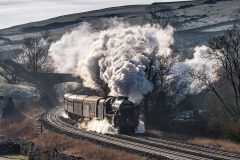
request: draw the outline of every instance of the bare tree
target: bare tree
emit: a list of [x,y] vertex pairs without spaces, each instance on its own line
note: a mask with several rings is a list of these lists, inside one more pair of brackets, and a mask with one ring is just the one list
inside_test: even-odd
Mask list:
[[173,72],[173,67],[175,64],[177,60],[177,56],[172,54],[167,56],[165,55],[161,56],[157,55],[158,49],[155,49],[149,57],[150,61],[149,65],[146,69],[146,75],[148,80],[152,83],[153,87],[152,91],[145,95],[143,103],[144,103],[145,122],[147,125],[150,123],[150,119],[149,115],[151,115],[152,119],[153,119],[151,123],[155,123],[159,120],[160,114],[163,114],[168,115],[165,113],[170,111],[170,107],[173,103],[178,94],[182,93],[183,86],[177,86],[175,82],[177,78]]
[[97,74],[96,73],[96,78],[94,80],[98,87],[98,92],[99,96],[107,97],[108,96],[110,92],[110,88],[109,88],[107,83],[103,80],[102,79],[100,75],[100,67],[98,67]]
[[[155,68],[156,56],[158,49],[154,49],[150,56],[149,57],[149,64],[146,69],[145,72],[146,75],[148,80],[151,82],[152,81],[154,81],[155,73]],[[151,99],[150,101],[151,93],[152,92],[148,92],[144,97],[143,104],[144,110],[145,126],[148,127],[149,123],[149,107],[151,104],[150,105]]]
[[36,73],[43,72],[49,72],[53,71],[53,67],[51,62],[51,58],[48,53],[48,50],[50,46],[50,43],[48,39],[48,34],[47,32],[43,32],[40,36],[36,37],[25,38],[23,41],[22,51],[21,52],[18,58],[19,62],[24,65],[25,69],[30,72]]
[[193,69],[189,69],[188,73],[193,79],[197,79],[201,84],[201,85],[206,87],[206,89],[208,89],[214,93],[219,100],[222,105],[221,105],[226,112],[228,114],[233,117],[234,117],[234,112],[230,109],[229,108],[226,103],[223,96],[221,95],[216,82],[213,82],[209,79],[208,78],[204,72],[207,71],[203,69],[202,71],[196,71]]
[[221,95],[217,88],[216,84],[208,80],[206,76],[203,72],[197,72],[191,71],[190,73],[192,77],[202,82],[202,84],[210,88],[220,101],[225,111],[235,119],[239,119],[240,115],[240,104],[239,100],[240,96],[240,31],[239,27],[235,26],[233,28],[226,31],[225,31],[224,35],[219,36],[214,38],[209,41],[209,47],[212,49],[208,52],[208,56],[205,56],[210,60],[215,60],[219,63],[220,69],[219,67],[218,74],[221,80],[222,80],[226,81],[232,90],[233,94],[232,98],[234,99],[236,105],[232,106],[226,105],[226,101],[225,99],[231,95],[231,90],[228,90],[228,93],[224,95]]

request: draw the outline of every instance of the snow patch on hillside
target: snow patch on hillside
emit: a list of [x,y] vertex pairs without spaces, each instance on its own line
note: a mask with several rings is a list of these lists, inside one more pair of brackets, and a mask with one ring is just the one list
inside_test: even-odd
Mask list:
[[23,85],[19,85],[5,84],[0,84],[0,95],[9,96],[13,97],[15,101],[16,100],[19,100],[27,102],[34,102],[40,99],[40,94],[38,90],[35,87]]

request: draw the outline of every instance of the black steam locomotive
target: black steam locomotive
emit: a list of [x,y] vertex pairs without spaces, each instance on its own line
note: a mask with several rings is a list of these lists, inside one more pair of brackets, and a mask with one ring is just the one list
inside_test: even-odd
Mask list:
[[80,95],[76,94],[66,93],[64,96],[64,109],[68,116],[72,119],[77,120],[75,121],[80,121],[84,119],[91,119],[96,118],[100,120],[107,119],[114,127],[119,129],[119,132],[124,133],[134,132],[135,128],[138,126],[139,120],[139,114],[138,107],[128,100],[128,97],[118,96],[120,97],[106,97],[106,98],[95,96]]

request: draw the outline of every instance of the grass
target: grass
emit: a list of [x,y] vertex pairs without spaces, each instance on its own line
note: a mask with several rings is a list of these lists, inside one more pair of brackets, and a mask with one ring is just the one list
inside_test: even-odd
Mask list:
[[240,144],[233,142],[229,140],[213,139],[201,137],[199,138],[194,138],[190,140],[188,140],[189,143],[205,146],[213,147],[232,152],[240,153]]
[[99,145],[94,144],[87,141],[74,139],[61,135],[59,135],[53,132],[48,132],[39,136],[34,142],[45,148],[50,149],[56,148],[58,150],[66,154],[70,155],[81,156],[89,160],[118,160],[137,160],[142,158],[138,156],[128,153],[124,151],[116,150],[110,148],[106,148]]
[[28,158],[24,156],[20,155],[2,155],[4,156],[0,156],[0,160],[28,160]]
[[181,134],[175,133],[170,133],[162,131],[156,130],[149,130],[147,131],[147,135],[148,135],[161,138],[167,138],[176,139],[180,141],[186,142],[192,144],[193,144],[210,147],[217,149],[219,149],[231,152],[240,153],[240,143],[237,143],[229,140],[221,139],[217,139],[205,137],[194,137],[190,135]]
[[37,125],[34,119],[30,118],[37,115],[43,109],[36,109],[36,106],[27,107],[28,108],[34,108],[30,110],[24,110],[24,115],[28,115],[21,121],[10,118],[6,119],[0,119],[0,135],[4,135],[5,137],[14,138],[18,137],[27,140],[32,141],[46,149],[55,149],[68,155],[74,155],[79,157],[83,157],[89,160],[96,160],[94,159],[101,160],[138,160],[142,158],[134,154],[128,153],[124,151],[118,150],[111,148],[103,147],[102,145],[98,145],[87,141],[75,139],[49,131],[45,132],[47,133],[39,134],[37,132]]
[[36,123],[31,120],[32,119],[25,119],[19,122],[18,121],[6,120],[0,120],[0,127],[1,125],[0,135],[3,135],[9,138],[14,138],[19,137],[23,139],[29,140],[34,139],[37,135],[37,128]]
[[29,104],[25,106],[21,106],[21,109],[19,106],[19,111],[20,109],[23,114],[24,112],[24,116],[25,115],[32,118],[37,117],[38,117],[47,110],[46,109],[46,108],[43,107],[41,103],[37,102],[35,102],[30,104]]

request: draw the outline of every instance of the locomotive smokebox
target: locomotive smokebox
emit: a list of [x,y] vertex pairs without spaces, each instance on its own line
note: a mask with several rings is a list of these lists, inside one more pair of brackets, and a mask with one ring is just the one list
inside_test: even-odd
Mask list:
[[128,100],[128,97],[124,96],[119,96],[118,95],[117,100]]

